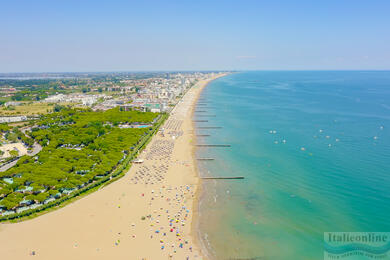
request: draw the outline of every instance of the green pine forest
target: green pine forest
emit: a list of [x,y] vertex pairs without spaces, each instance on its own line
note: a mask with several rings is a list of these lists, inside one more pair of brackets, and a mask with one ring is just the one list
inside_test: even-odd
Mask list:
[[27,145],[31,145],[35,142],[40,144],[43,148],[36,156],[25,155],[20,158],[17,164],[4,172],[0,172],[0,207],[4,210],[14,210],[19,207],[34,204],[41,204],[49,199],[53,200],[61,198],[71,193],[96,182],[101,178],[107,177],[137,146],[142,139],[151,131],[153,127],[137,128],[119,128],[120,124],[154,124],[160,115],[156,113],[133,111],[121,111],[117,108],[101,112],[95,112],[83,109],[66,109],[43,116],[38,121],[32,122],[25,136],[19,129],[12,129],[6,125],[1,125],[0,130],[3,134],[16,134],[16,137]]

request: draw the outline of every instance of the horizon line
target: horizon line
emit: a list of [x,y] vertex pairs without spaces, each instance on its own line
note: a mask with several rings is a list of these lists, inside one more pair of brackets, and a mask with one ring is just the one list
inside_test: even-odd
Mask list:
[[209,72],[207,73],[216,72],[245,72],[268,71],[279,71],[283,72],[284,71],[288,72],[289,71],[294,72],[294,71],[298,72],[311,71],[390,71],[390,67],[389,69],[255,69],[233,70],[124,70],[102,71],[44,71],[30,72],[26,71],[22,72],[0,72],[0,75],[11,74],[58,74],[62,73],[65,74],[72,73],[77,74],[77,73],[81,74],[86,73],[151,73],[149,72],[156,73],[162,73],[193,72]]

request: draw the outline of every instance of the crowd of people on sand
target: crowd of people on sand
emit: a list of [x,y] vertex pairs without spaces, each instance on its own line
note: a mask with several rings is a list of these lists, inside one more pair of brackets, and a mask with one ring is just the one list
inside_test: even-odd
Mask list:
[[173,139],[177,139],[181,136],[182,136],[184,132],[182,131],[177,131],[173,130],[175,131],[169,131],[168,133]]
[[131,182],[135,184],[139,183],[144,184],[153,184],[158,183],[165,179],[165,175],[168,169],[168,165],[164,164],[159,164],[157,167],[157,164],[153,164],[151,167],[144,165],[140,166],[138,170],[135,173],[130,180],[131,180]]
[[184,238],[182,232],[185,225],[186,225],[191,213],[192,213],[188,207],[188,199],[194,197],[193,186],[186,185],[176,186],[171,186],[161,185],[159,189],[151,189],[149,195],[141,194],[142,197],[145,197],[150,208],[150,212],[145,216],[141,216],[141,221],[148,221],[149,229],[148,231],[150,239],[158,242],[160,249],[163,253],[167,254],[169,259],[172,259],[179,250],[185,253],[187,259],[201,259],[193,250],[192,245],[188,240]]
[[172,140],[161,140],[159,139],[154,141],[151,145],[150,150],[149,148],[146,152],[145,160],[153,160],[166,161],[171,159],[171,156],[173,151],[174,145],[174,141]]
[[[140,183],[156,185],[149,185],[148,194],[143,193],[139,195],[146,198],[150,211],[147,215],[141,217],[141,221],[148,221],[150,239],[158,242],[161,251],[168,255],[168,259],[173,259],[176,253],[180,251],[185,252],[185,260],[194,259],[202,259],[193,248],[191,242],[184,238],[182,232],[187,223],[192,212],[188,206],[192,201],[194,195],[195,185],[186,185],[174,186],[165,184],[164,177],[168,170],[170,164],[177,164],[185,166],[189,166],[191,162],[177,160],[171,161],[174,145],[174,141],[160,138],[154,141],[146,152],[145,161],[152,160],[153,166],[150,167],[146,166],[140,167],[132,179]],[[182,127],[183,120],[175,119],[169,119],[164,126],[164,129],[171,130],[175,136],[180,136],[183,134]],[[181,105],[176,108],[171,118],[179,114],[183,117],[189,110],[189,103],[188,98]],[[168,164],[157,164],[162,161]]]
[[[187,224],[192,212],[188,206],[194,197],[194,185],[185,185],[173,186],[160,183],[159,185],[150,185],[147,193],[141,193],[140,197],[145,198],[145,202],[150,210],[140,217],[139,222],[146,221],[149,228],[145,231],[149,239],[153,241],[152,243],[158,245],[162,255],[166,255],[168,259],[178,259],[176,255],[180,250],[182,254],[186,255],[184,259],[189,260],[196,259],[201,260],[201,258],[193,248],[192,243],[183,237],[183,229]],[[141,223],[130,223],[130,237],[137,240],[137,236],[131,232],[135,227]],[[114,246],[120,246],[121,240],[122,232],[118,232],[118,238],[113,242]],[[33,256],[37,255],[36,251],[31,251],[29,255]],[[78,249],[78,243],[74,242],[73,248]],[[120,204],[116,206],[120,209]],[[141,258],[145,260],[150,258]],[[95,250],[99,251],[99,247]]]
[[167,134],[173,139],[177,139],[181,136],[182,136],[184,132],[182,131],[181,126],[182,126],[183,120],[182,120],[175,118],[169,118],[164,126],[163,131],[167,131]]
[[173,119],[168,119],[165,125],[164,124],[164,129],[173,130],[177,131],[181,129],[181,126],[183,122],[183,120],[174,119],[172,118]]

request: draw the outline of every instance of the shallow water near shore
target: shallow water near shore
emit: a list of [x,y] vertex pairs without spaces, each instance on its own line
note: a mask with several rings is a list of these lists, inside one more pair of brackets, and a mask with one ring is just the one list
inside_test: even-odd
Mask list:
[[218,126],[222,129],[198,129],[196,133],[211,135],[206,137],[198,137],[196,142],[206,144],[230,144],[232,147],[219,147],[197,148],[196,154],[198,158],[214,158],[214,161],[198,161],[200,176],[244,176],[245,180],[204,180],[200,199],[200,208],[199,224],[201,241],[214,259],[252,258],[265,259],[323,259],[323,232],[334,231],[390,231],[390,72],[378,71],[330,72],[247,72],[232,74],[212,82],[203,90],[195,110],[204,112],[195,112],[194,118],[209,122],[197,122],[196,126]]

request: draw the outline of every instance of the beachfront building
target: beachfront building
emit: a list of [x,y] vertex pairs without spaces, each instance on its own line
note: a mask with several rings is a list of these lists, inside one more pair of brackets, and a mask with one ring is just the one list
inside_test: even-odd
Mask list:
[[0,123],[6,123],[19,122],[28,120],[27,116],[2,116],[4,117],[0,117]]
[[8,101],[10,102],[6,102],[4,105],[5,107],[14,106],[19,106],[23,104],[23,102],[17,101]]
[[80,103],[84,106],[91,106],[96,103],[99,99],[105,99],[106,95],[102,94],[94,95],[90,95],[82,93],[72,93],[67,95],[63,94],[59,94],[51,96],[45,99],[44,102],[51,103],[58,103],[62,102],[71,103]]
[[120,106],[120,109],[123,111],[128,111],[135,110],[145,112],[151,112],[156,113],[165,112],[167,107],[166,104],[156,103],[150,103],[138,102],[134,102],[130,104],[125,104]]
[[66,96],[63,94],[57,94],[59,95],[54,95],[46,98],[44,101],[45,102],[51,103],[55,103],[64,102]]

